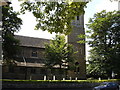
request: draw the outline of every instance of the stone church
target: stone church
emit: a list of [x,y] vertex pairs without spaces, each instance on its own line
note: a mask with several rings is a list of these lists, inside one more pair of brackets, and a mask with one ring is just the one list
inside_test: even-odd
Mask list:
[[50,70],[44,66],[44,59],[45,61],[44,54],[45,48],[44,44],[47,43],[51,42],[50,41],[49,39],[37,38],[24,36],[20,36],[16,35],[15,38],[19,40],[20,40],[20,42],[21,52],[16,55],[16,64],[15,66],[11,66],[9,67],[4,65],[2,69],[3,69],[2,77],[6,79],[10,78],[11,79],[29,79],[50,80],[48,79],[52,80],[54,75],[54,79],[58,79],[62,80],[63,78],[68,79],[74,79],[72,80],[79,79],[86,79],[86,69],[85,52],[85,44],[81,44],[76,42],[80,40],[78,37],[79,34],[85,34],[84,27],[84,15],[83,15],[75,17],[77,18],[75,19],[77,20],[73,20],[72,25],[74,26],[73,29],[73,30],[70,35],[67,36],[67,41],[68,43],[73,45],[74,47],[74,51],[75,51],[79,52],[76,55],[76,59],[75,63],[70,63],[70,66],[75,66],[75,69],[71,70],[67,70],[67,68],[66,67],[62,67],[64,71],[66,70],[66,72],[60,73],[62,72],[59,72],[57,65],[54,69]]

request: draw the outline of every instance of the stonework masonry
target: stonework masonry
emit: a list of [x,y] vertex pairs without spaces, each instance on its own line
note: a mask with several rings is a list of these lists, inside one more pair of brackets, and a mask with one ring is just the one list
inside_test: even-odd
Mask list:
[[72,25],[73,25],[73,29],[70,35],[68,35],[68,43],[72,44],[74,47],[74,51],[75,51],[79,52],[76,54],[76,58],[77,58],[75,62],[77,64],[79,64],[75,67],[77,68],[75,72],[74,70],[69,72],[69,75],[72,75],[72,77],[76,77],[80,79],[85,79],[86,77],[86,68],[85,53],[85,44],[81,44],[76,42],[80,40],[80,38],[78,38],[78,35],[83,34],[85,34],[84,27],[84,15],[80,15],[82,16],[77,16],[76,20],[73,20]]

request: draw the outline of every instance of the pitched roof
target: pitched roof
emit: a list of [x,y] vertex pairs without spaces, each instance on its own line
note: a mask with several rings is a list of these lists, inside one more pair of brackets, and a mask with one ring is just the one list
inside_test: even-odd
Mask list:
[[40,48],[45,48],[45,45],[43,44],[48,43],[51,41],[49,39],[37,38],[33,37],[23,36],[15,35],[15,38],[19,40],[20,40],[20,44],[22,44],[20,46],[35,47]]

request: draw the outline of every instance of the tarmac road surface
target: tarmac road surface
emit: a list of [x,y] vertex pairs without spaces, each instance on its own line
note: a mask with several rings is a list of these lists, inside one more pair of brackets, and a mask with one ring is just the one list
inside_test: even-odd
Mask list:
[[17,89],[19,88],[15,89],[16,88],[8,89],[10,88],[6,89],[8,88],[4,89],[1,90],[92,90],[92,88],[82,88],[84,89],[78,88],[40,88],[38,89],[34,88],[36,89],[32,88],[34,89],[28,88],[30,89],[25,88],[21,88]]

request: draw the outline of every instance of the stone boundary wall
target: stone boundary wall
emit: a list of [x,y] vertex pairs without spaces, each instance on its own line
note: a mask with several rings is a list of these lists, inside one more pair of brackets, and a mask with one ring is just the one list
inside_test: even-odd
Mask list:
[[62,82],[55,83],[57,82],[52,82],[48,83],[50,82],[44,83],[31,83],[23,82],[25,83],[21,82],[23,83],[19,82],[8,82],[4,81],[2,84],[2,88],[91,88],[100,84],[101,83],[85,83],[71,82],[63,82],[61,83]]
[[[101,82],[96,83],[94,82],[24,82],[10,81],[3,81],[2,84],[2,88],[92,88],[99,85]],[[119,84],[120,84],[120,82],[116,82]]]

